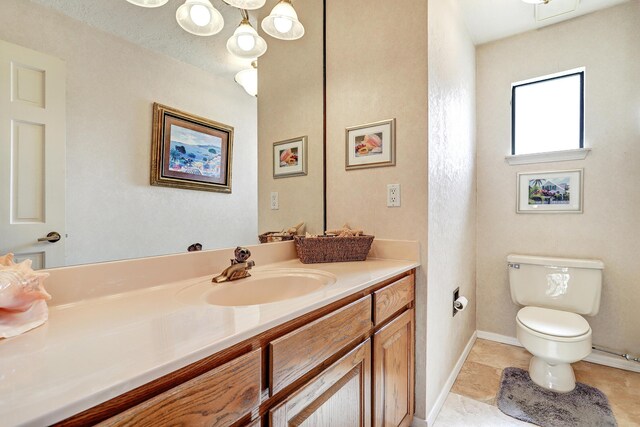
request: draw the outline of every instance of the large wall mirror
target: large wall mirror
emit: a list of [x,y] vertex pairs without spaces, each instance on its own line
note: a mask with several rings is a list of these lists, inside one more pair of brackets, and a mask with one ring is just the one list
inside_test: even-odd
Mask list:
[[[259,233],[285,229],[302,221],[309,232],[319,232],[324,228],[323,163],[323,1],[317,0],[293,3],[306,32],[302,38],[294,41],[279,40],[264,34],[259,24],[278,2],[270,0],[259,10],[249,12],[249,20],[268,44],[267,52],[258,59],[258,98],[250,95],[233,79],[239,71],[251,68],[252,59],[240,59],[227,52],[226,43],[242,20],[241,11],[220,0],[210,1],[223,16],[226,25],[217,35],[202,37],[185,32],[178,24],[174,15],[185,0],[171,0],[160,8],[142,8],[123,0],[4,0],[0,17],[0,162],[0,253],[15,252],[18,259],[31,258],[38,269],[186,252],[189,246],[199,242],[204,250],[258,243]],[[234,127],[230,193],[150,186],[152,111],[154,102]],[[305,136],[307,145],[305,174],[274,178],[274,143]],[[61,234],[58,242],[38,241],[54,232]],[[279,208],[271,210],[270,193],[278,194]]]

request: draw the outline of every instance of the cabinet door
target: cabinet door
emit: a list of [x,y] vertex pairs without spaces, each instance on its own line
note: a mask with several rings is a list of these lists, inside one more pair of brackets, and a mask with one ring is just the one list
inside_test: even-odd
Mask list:
[[269,412],[270,420],[269,425],[275,427],[295,426],[316,427],[371,427],[371,343],[368,339],[288,397]]
[[414,350],[415,346],[414,323],[414,309],[406,311],[374,335],[373,342],[373,370],[374,392],[373,402],[374,408],[374,427],[383,427],[410,426],[414,411]]

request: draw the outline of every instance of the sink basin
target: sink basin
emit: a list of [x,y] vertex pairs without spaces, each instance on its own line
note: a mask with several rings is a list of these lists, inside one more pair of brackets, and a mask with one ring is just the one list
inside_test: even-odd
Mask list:
[[322,290],[336,282],[336,275],[319,270],[303,269],[266,269],[264,270],[250,270],[251,277],[221,284],[213,284],[209,280],[190,286],[179,291],[177,297],[181,300],[188,303],[201,302],[212,305],[221,306],[242,306],[266,304],[291,299]]

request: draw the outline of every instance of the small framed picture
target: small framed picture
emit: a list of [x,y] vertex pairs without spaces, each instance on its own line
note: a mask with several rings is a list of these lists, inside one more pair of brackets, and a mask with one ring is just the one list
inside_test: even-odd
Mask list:
[[282,178],[307,175],[307,136],[304,136],[279,142],[273,143],[273,178]]
[[153,109],[152,149],[151,162],[151,185],[197,190],[231,193],[231,169],[232,161],[233,127],[162,105],[155,102]]
[[395,118],[393,119],[346,128],[346,170],[376,167],[391,166],[395,166]]
[[583,213],[583,168],[575,170],[556,171],[550,172],[517,173],[517,200],[516,213]]

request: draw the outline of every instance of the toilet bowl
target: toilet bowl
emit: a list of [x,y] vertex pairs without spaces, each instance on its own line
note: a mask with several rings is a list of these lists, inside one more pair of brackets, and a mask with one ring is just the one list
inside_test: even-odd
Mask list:
[[575,388],[575,377],[570,364],[581,360],[590,354],[592,349],[592,331],[587,321],[580,315],[566,311],[535,307],[523,307],[516,316],[517,330],[517,337],[520,342],[533,356],[530,362],[529,374],[533,382],[544,388],[558,392],[569,392]]
[[507,259],[511,297],[513,302],[524,307],[517,313],[516,320],[517,337],[520,342],[533,356],[530,362],[529,374],[534,383],[544,388],[559,392],[569,392],[575,388],[575,378],[571,364],[588,356],[592,349],[592,333],[591,328],[583,316],[595,316],[599,312],[602,284],[603,261],[593,259],[578,259],[510,254]]

